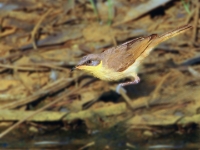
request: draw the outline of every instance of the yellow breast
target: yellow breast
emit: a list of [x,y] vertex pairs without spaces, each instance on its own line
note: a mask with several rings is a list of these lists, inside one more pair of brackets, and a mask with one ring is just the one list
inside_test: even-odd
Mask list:
[[84,70],[89,73],[98,78],[102,80],[110,81],[114,81],[119,80],[126,77],[126,75],[122,72],[116,72],[102,65],[102,61],[98,64],[100,65],[94,66],[85,66],[87,65],[82,66],[78,66],[77,68],[83,70]]

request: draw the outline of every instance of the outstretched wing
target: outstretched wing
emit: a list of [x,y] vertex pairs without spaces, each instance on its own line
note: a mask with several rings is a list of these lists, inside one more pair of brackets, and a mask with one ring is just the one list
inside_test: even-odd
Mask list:
[[127,42],[119,46],[111,48],[107,50],[102,53],[103,62],[105,62],[106,67],[111,68],[115,71],[117,72],[121,72],[125,70],[131,65],[135,62],[135,61],[146,49],[150,43],[152,38],[156,38],[158,36],[154,34],[147,37],[140,37]]

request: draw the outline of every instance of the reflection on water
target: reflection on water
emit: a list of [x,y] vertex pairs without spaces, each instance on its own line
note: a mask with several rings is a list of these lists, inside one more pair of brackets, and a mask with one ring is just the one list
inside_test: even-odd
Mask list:
[[69,149],[73,150],[80,149],[94,150],[110,149],[115,150],[130,149],[142,149],[140,150],[149,149],[159,149],[166,150],[173,149],[200,148],[199,142],[200,138],[200,130],[194,131],[190,133],[184,134],[179,134],[177,133],[165,135],[150,136],[144,135],[144,131],[135,130],[127,131],[124,128],[116,126],[110,129],[98,131],[99,130],[91,131],[89,135],[84,130],[78,129],[80,130],[66,131],[55,131],[46,133],[39,135],[30,136],[22,137],[17,136],[17,138],[13,136],[8,136],[0,140],[0,149],[12,149],[17,148],[19,149],[24,148],[47,149],[62,149],[64,150]]

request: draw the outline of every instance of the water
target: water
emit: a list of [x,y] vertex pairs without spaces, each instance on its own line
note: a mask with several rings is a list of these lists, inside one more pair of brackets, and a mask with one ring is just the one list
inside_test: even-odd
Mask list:
[[0,149],[25,149],[29,148],[40,149],[49,149],[72,150],[83,149],[92,150],[101,150],[105,149],[118,150],[130,150],[134,149],[141,150],[169,150],[176,149],[180,150],[184,149],[199,149],[200,147],[199,140],[200,142],[200,130],[191,130],[190,133],[186,133],[182,134],[178,133],[158,133],[151,136],[144,135],[144,130],[128,130],[123,127],[116,126],[109,129],[99,130],[91,130],[87,132],[84,128],[80,129],[76,129],[68,131],[61,130],[47,131],[40,133],[29,135],[20,135],[20,131],[15,131],[15,133],[12,133],[0,140]]

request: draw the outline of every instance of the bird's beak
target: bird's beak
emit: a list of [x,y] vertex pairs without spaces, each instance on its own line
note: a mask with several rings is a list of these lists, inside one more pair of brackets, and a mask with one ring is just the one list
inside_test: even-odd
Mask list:
[[85,67],[84,65],[79,65],[81,66],[75,66],[74,69],[81,69]]

